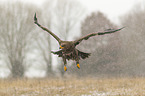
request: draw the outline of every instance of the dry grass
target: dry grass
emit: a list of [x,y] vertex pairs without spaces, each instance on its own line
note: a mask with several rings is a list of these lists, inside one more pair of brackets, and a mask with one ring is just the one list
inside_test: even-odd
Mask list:
[[76,79],[78,78],[72,79],[72,78],[70,79],[32,79],[14,80],[0,80],[0,96],[145,96],[145,78],[124,78],[110,79],[106,79],[88,78],[84,78]]

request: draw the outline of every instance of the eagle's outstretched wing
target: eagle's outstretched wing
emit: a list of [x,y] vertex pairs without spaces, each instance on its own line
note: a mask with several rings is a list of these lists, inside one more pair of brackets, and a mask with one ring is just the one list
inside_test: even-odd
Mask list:
[[36,14],[35,12],[34,19],[34,23],[36,24],[45,31],[46,31],[50,34],[60,43],[61,41],[62,40],[53,33],[51,31],[44,27],[39,24],[36,16]]
[[125,27],[121,27],[123,28],[115,29],[110,29],[100,32],[91,33],[85,36],[74,41],[74,44],[77,45],[83,40],[86,40],[93,36],[100,35],[108,34],[113,33],[119,31]]

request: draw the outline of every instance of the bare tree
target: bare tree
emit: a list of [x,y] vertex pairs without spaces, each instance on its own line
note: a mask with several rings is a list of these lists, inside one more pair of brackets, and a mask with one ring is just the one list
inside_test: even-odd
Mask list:
[[[36,38],[37,43],[40,55],[42,58],[41,64],[43,60],[44,62],[42,63],[44,63],[46,67],[45,66],[46,71],[46,75],[49,77],[55,75],[53,74],[52,65],[52,59],[51,50],[52,48],[51,43],[52,45],[51,40],[51,36],[46,32],[41,32],[44,30],[39,29],[37,33],[38,34],[39,34],[38,38]],[[38,16],[43,24],[44,25],[47,27],[48,27],[49,30],[51,30],[52,17],[51,12],[52,14],[52,7],[54,0],[53,2],[50,0],[48,0],[47,3],[44,4],[43,9],[46,9],[40,13],[40,12],[36,14],[40,14]]]
[[31,5],[26,5],[19,3],[15,3],[17,2],[13,3],[12,3],[1,5],[2,7],[0,10],[1,10],[0,21],[0,27],[1,25],[0,32],[0,39],[1,47],[2,51],[5,56],[5,61],[7,65],[11,72],[12,76],[12,77],[16,78],[17,77],[23,77],[24,75],[24,73],[27,67],[26,60],[27,53],[30,49],[32,46],[32,37],[36,35],[34,34],[32,34],[34,29],[32,18],[34,12],[32,8],[35,8]]
[[[145,55],[145,50],[144,52],[145,45],[144,41],[145,35],[145,31],[144,33],[145,27],[144,28],[145,24],[145,19],[144,17],[145,13],[141,6],[135,5],[137,6],[133,7],[138,9],[133,9],[132,11],[121,18],[122,22],[122,25],[124,25],[128,27],[125,29],[123,33],[122,33],[121,33],[123,45],[122,46],[122,60],[125,65],[124,66],[124,72],[126,72],[125,74],[129,75],[130,76],[145,76],[144,71],[145,66],[144,65],[145,59],[144,61]],[[125,33],[125,35],[123,34],[124,33]]]
[[[119,46],[118,42],[119,44],[118,34],[120,33],[116,33],[114,34],[101,36],[97,36],[93,38],[91,38],[87,41],[81,43],[79,48],[87,52],[92,53],[89,59],[87,59],[81,62],[80,66],[82,67],[81,70],[82,73],[78,75],[84,76],[82,75],[94,75],[101,76],[106,74],[113,73],[112,71],[117,70],[115,69],[111,69],[111,67],[114,67],[118,65],[115,65],[118,59],[118,56],[119,52],[118,52],[120,44]],[[100,12],[96,13],[93,13],[85,19],[85,20],[82,24],[81,31],[83,36],[84,35],[85,35],[92,32],[102,31],[107,29],[109,30],[111,28],[115,28],[116,26],[108,20],[104,14]],[[77,70],[76,72],[78,72]]]

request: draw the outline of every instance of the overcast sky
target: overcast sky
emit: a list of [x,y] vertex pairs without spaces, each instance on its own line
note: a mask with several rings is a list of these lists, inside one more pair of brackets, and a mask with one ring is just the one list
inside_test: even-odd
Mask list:
[[130,11],[134,6],[134,5],[143,3],[144,2],[145,4],[145,0],[78,0],[86,6],[89,11],[92,11],[99,10],[107,15],[109,19],[110,18],[111,20],[115,20],[115,22],[118,22],[118,18],[123,15]]
[[[84,5],[85,8],[86,6],[87,11],[90,12],[95,12],[95,11],[97,12],[98,10],[102,12],[107,16],[109,16],[107,17],[116,23],[117,21],[118,23],[118,18],[131,10],[134,6],[134,5],[139,4],[145,4],[145,0],[75,0],[78,1],[83,5]],[[10,1],[8,2],[12,1],[10,2],[17,1],[21,1],[29,3],[37,4],[37,5],[41,6],[46,0],[0,0],[1,1]]]

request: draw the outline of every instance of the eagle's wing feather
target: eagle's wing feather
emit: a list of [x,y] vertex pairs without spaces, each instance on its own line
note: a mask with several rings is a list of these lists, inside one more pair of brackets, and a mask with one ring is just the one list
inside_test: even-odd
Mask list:
[[46,31],[50,34],[60,43],[61,41],[62,40],[53,33],[51,31],[44,27],[39,24],[36,16],[36,14],[35,12],[34,19],[34,23],[44,30],[45,31]]
[[89,38],[97,35],[101,35],[113,33],[119,31],[125,27],[121,27],[123,28],[115,29],[109,29],[105,31],[101,32],[99,32],[91,33],[85,36],[78,39],[74,41],[74,44],[77,45],[83,40],[85,40],[89,39]]

